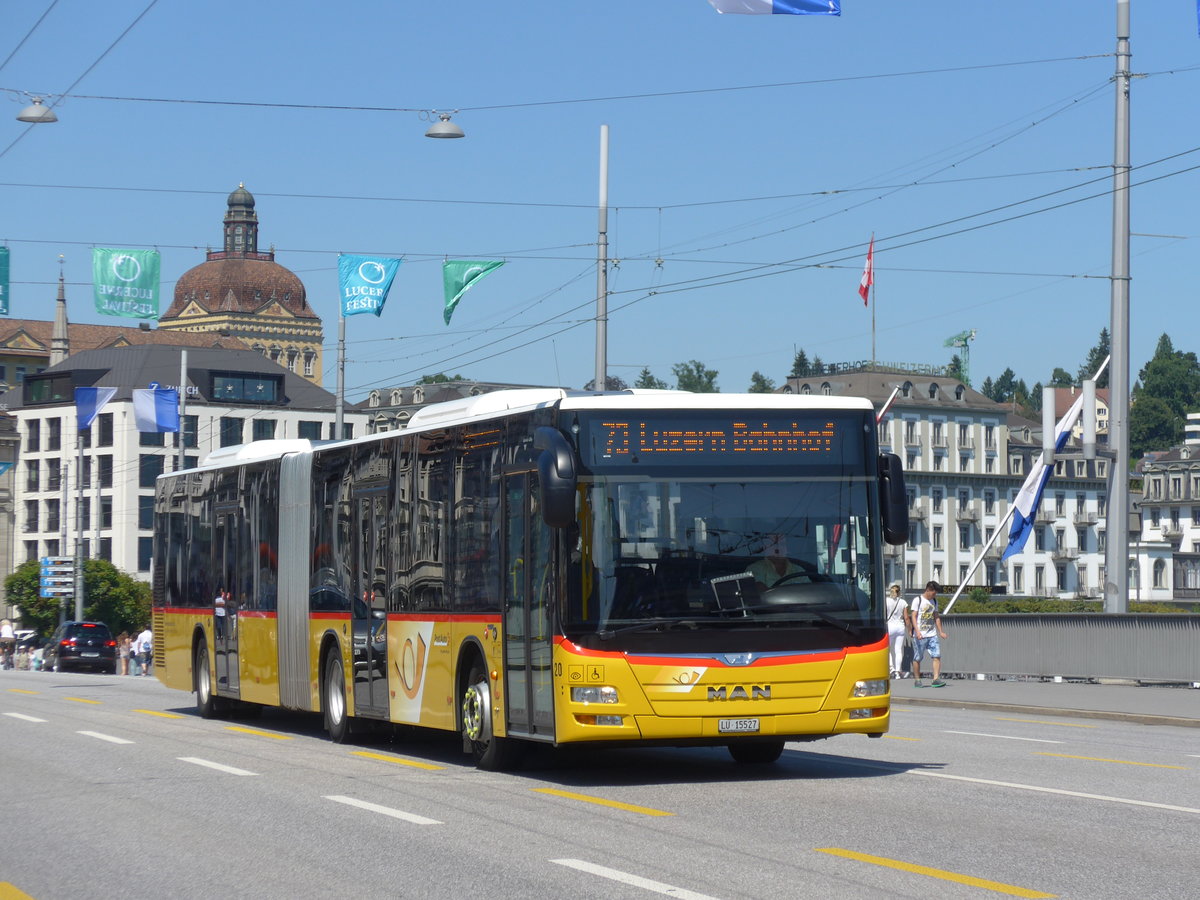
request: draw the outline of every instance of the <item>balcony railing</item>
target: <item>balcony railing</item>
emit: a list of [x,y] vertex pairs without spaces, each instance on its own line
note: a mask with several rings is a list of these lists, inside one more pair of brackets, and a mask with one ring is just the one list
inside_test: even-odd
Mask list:
[[935,448],[943,449],[947,448],[948,443],[945,435],[933,435],[931,439],[931,446]]
[[1040,506],[1037,511],[1035,519],[1035,523],[1040,524],[1049,524],[1056,520],[1056,513],[1052,510],[1044,506]]
[[1076,512],[1074,516],[1074,523],[1077,525],[1092,525],[1096,523],[1098,519],[1096,513],[1085,511],[1081,512]]
[[960,521],[978,522],[980,517],[977,509],[971,505],[959,506],[955,517]]
[[960,449],[969,450],[974,450],[976,445],[974,437],[960,435],[958,439],[958,445]]
[[927,505],[921,502],[917,502],[910,505],[908,513],[910,519],[917,520],[924,520],[927,516]]
[[1057,547],[1051,551],[1052,560],[1074,560],[1078,558],[1079,552],[1077,548]]
[[1180,541],[1183,535],[1183,531],[1180,525],[1171,523],[1164,523],[1161,530],[1164,539],[1170,541]]

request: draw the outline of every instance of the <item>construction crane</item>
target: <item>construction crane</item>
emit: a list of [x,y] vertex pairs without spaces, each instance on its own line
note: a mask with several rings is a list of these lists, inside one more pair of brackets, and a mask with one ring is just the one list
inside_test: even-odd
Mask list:
[[961,348],[961,372],[962,380],[967,386],[971,385],[969,374],[969,342],[975,339],[976,329],[968,329],[945,340],[944,347]]

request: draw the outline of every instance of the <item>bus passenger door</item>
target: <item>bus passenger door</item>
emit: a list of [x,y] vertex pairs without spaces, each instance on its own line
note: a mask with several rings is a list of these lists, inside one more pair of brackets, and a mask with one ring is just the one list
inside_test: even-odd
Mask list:
[[383,552],[387,531],[387,497],[386,484],[377,489],[357,495],[354,504],[356,526],[353,531],[355,570],[352,598],[352,620],[355,714],[385,716],[389,713],[386,604],[386,583]]
[[219,507],[214,510],[215,524],[214,547],[215,557],[215,580],[224,602],[219,603],[216,595],[209,599],[214,611],[214,665],[217,681],[216,692],[225,695],[236,695],[240,690],[237,624],[238,591],[240,586],[237,575],[243,570],[239,565],[239,553],[246,553],[239,545],[242,514],[240,507]]
[[504,617],[507,728],[510,732],[548,738],[553,738],[552,650],[550,607],[556,582],[552,565],[550,529],[542,520],[538,504],[537,474],[531,472],[506,476],[507,517],[506,576]]

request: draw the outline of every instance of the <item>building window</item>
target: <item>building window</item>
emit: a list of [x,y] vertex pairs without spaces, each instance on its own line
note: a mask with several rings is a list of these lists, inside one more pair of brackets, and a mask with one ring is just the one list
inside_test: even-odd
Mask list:
[[1087,552],[1087,529],[1082,527],[1077,529],[1077,546],[1081,554]]
[[100,502],[100,521],[99,525],[102,530],[112,528],[113,516],[112,496],[102,496]]
[[918,543],[918,526],[916,522],[910,521],[909,525],[908,540],[908,545],[915,547]]
[[905,583],[907,589],[915,589],[916,585],[916,564],[908,563],[905,568]]
[[1097,552],[1102,553],[1106,551],[1106,532],[1102,530],[1097,530]]
[[984,494],[984,510],[986,514],[992,514],[995,510],[995,502],[996,498],[995,491],[991,489],[985,489]]
[[138,528],[142,530],[149,530],[153,529],[154,500],[154,495],[139,495],[138,500]]
[[269,419],[255,418],[252,423],[252,440],[269,440],[274,438],[276,423],[274,419]]
[[81,508],[82,530],[86,531],[92,529],[91,510],[91,498],[83,497],[81,501]]
[[243,419],[236,417],[226,417],[220,418],[220,447],[225,447],[238,445],[243,442]]
[[310,377],[314,374],[315,362],[315,354],[307,351],[304,355],[304,374],[306,377]]
[[25,561],[31,561],[39,559],[38,544],[38,540],[34,540],[30,541],[24,541],[25,553]]
[[966,551],[971,549],[971,525],[959,525],[959,549]]
[[1102,518],[1106,516],[1106,494],[1099,494],[1097,497],[1097,506],[1098,516]]
[[37,452],[41,450],[40,420],[30,418],[27,422],[26,447],[26,452]]
[[932,512],[937,513],[942,512],[943,502],[943,492],[941,488],[934,488],[931,492]]
[[1060,549],[1064,549],[1065,545],[1065,529],[1061,528],[1055,529],[1056,548]]
[[1166,583],[1165,573],[1166,571],[1166,564],[1164,560],[1160,559],[1154,562],[1152,571],[1153,583],[1153,587],[1157,589],[1166,588]]
[[940,454],[935,454],[933,458],[933,471],[943,471],[943,463],[944,457]]
[[60,501],[56,499],[46,500],[46,531],[58,531],[60,527]]
[[912,444],[916,443],[916,423],[910,419],[904,422],[904,439],[907,444]]
[[968,489],[959,489],[957,493],[957,501],[960,509],[965,509],[968,505],[970,501],[970,493]]
[[942,526],[938,525],[934,525],[932,528],[932,550],[943,550]]
[[1160,527],[1161,513],[1159,509],[1157,507],[1151,508],[1150,513],[1151,525],[1156,528]]
[[47,490],[60,490],[62,487],[62,475],[63,473],[61,460],[56,458],[47,460]]
[[165,447],[165,432],[139,432],[139,446],[144,447]]
[[101,537],[99,541],[99,558],[106,561],[111,562],[112,558],[112,538]]
[[1061,591],[1065,591],[1067,586],[1066,566],[1061,565],[1056,567],[1057,588]]
[[960,472],[965,472],[969,471],[969,463],[970,457],[966,454],[960,454]]
[[990,456],[985,459],[985,472],[988,474],[993,474],[995,471],[995,458]]
[[83,465],[81,486],[86,489],[92,488],[92,476],[93,458],[86,455],[83,459]]
[[46,449],[50,451],[56,451],[61,450],[62,443],[61,422],[61,418],[52,418],[47,420],[48,431],[47,436],[47,445]]
[[959,579],[958,581],[959,585],[964,584],[967,580],[969,566],[964,564],[959,566]]
[[138,570],[142,572],[150,571],[151,566],[153,537],[138,537]]
[[178,449],[181,434],[185,448],[196,448],[198,445],[198,423],[199,417],[194,415],[185,415],[181,421],[181,432],[176,434],[175,448]]
[[1046,548],[1046,532],[1047,530],[1045,526],[1035,526],[1034,530],[1035,540],[1035,549],[1038,551],[1044,551]]
[[1009,474],[1016,475],[1021,475],[1023,472],[1022,457],[1013,455],[1015,456],[1010,457],[1009,466],[1010,471]]
[[1035,578],[1034,591],[1036,596],[1042,596],[1045,592],[1045,567],[1038,564],[1035,568]]
[[113,484],[113,457],[110,455],[101,455],[96,457],[97,462],[99,486],[102,488],[112,488]]
[[157,455],[148,455],[144,454],[139,456],[139,486],[145,488],[153,488],[155,484],[155,479],[164,472],[164,457]]
[[36,492],[40,490],[40,461],[36,459],[30,459],[26,461],[26,491],[31,492]]
[[96,422],[98,428],[97,447],[109,447],[113,445],[113,413],[102,413],[97,417]]
[[917,457],[915,453],[910,452],[906,454],[906,464],[905,468],[908,470],[914,470],[917,465]]
[[320,440],[321,428],[321,423],[317,421],[300,421],[298,424],[298,437],[303,439],[316,440]]
[[30,533],[35,533],[40,531],[39,522],[39,502],[36,500],[25,500],[25,532]]

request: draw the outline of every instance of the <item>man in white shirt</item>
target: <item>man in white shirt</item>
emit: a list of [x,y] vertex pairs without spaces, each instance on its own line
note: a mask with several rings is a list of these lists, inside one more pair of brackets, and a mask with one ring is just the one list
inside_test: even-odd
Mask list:
[[926,687],[921,680],[920,663],[927,651],[932,660],[933,680],[929,686],[934,687],[945,687],[945,682],[940,679],[941,661],[939,638],[944,640],[948,637],[942,628],[940,614],[936,602],[936,596],[942,589],[937,582],[930,580],[926,585],[923,593],[913,600],[905,615],[905,623],[913,638],[914,643],[912,667],[915,688]]
[[142,675],[149,675],[149,671],[153,645],[152,632],[148,624],[136,639],[137,649]]

